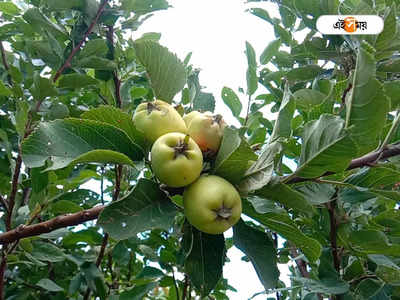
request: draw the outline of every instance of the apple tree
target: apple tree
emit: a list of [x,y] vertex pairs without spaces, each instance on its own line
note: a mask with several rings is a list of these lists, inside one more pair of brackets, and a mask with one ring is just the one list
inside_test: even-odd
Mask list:
[[[229,299],[227,291],[235,292],[223,271],[227,250],[234,246],[243,252],[243,259],[253,266],[264,289],[253,297],[262,298],[272,294],[277,300],[292,299],[400,299],[400,43],[399,2],[394,0],[273,0],[280,18],[273,17],[254,0],[248,13],[262,19],[275,35],[262,53],[257,53],[249,42],[244,45],[248,66],[244,88],[222,87],[220,96],[205,92],[199,80],[199,70],[190,63],[190,53],[182,60],[159,42],[161,34],[152,32],[138,36],[135,31],[153,14],[170,7],[166,0],[69,0],[15,0],[0,2],[0,77],[0,299],[113,299]],[[323,36],[315,29],[316,20],[321,14],[380,15],[384,20],[384,29],[379,35]],[[287,264],[291,273],[287,285],[280,277],[279,264]],[[216,103],[225,105],[232,117],[223,119],[215,109]],[[234,236],[222,234],[230,226]],[[163,107],[158,107],[156,99],[164,101]]]

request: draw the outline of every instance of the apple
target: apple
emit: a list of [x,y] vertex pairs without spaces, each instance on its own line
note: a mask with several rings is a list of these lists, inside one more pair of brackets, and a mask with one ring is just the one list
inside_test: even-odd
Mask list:
[[193,111],[183,116],[183,119],[187,127],[188,128],[191,122],[195,117],[203,115],[202,114],[202,113],[198,111]]
[[223,120],[221,115],[213,115],[208,112],[193,117],[188,127],[188,133],[195,141],[199,145],[200,149],[204,152],[211,151],[209,152],[217,153],[219,149],[223,135],[224,129],[226,127],[226,123]]
[[242,210],[242,205],[239,193],[231,183],[221,177],[213,175],[203,175],[186,188],[183,195],[184,207],[184,213],[189,223],[201,231],[211,234],[219,234],[224,232],[239,221]]
[[182,187],[188,185],[196,180],[200,175],[203,165],[203,160],[202,153],[200,149],[193,139],[182,133],[175,132],[171,133],[167,133],[156,140],[151,149],[151,164],[153,172],[161,182],[171,187]]
[[187,128],[184,121],[178,112],[169,104],[161,100],[154,100],[156,101],[142,103],[137,107],[133,117],[133,121],[135,126],[139,131],[143,132],[146,139],[153,143],[161,136],[167,133],[176,132],[187,133]]

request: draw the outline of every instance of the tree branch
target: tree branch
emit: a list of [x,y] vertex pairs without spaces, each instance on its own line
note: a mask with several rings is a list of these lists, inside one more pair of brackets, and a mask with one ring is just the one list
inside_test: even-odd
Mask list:
[[89,35],[93,30],[93,29],[104,10],[108,0],[103,0],[99,7],[95,17],[92,21],[82,39],[74,49],[73,49],[68,57],[64,63],[56,73],[53,79],[53,82],[56,82],[61,75],[64,71],[66,69],[70,67],[72,59],[81,48],[83,44],[84,44]]
[[[370,165],[378,160],[381,160],[399,155],[400,155],[400,143],[398,144],[389,145],[383,149],[379,151],[375,151],[367,154],[359,158],[353,159],[350,164],[346,170],[350,170],[366,166],[372,166]],[[290,184],[303,182],[306,181],[314,180],[317,178],[309,178],[295,177],[289,178],[290,174],[286,179],[288,179],[286,182],[284,177],[283,182]],[[335,174],[334,172],[325,172],[321,177],[330,175]]]
[[90,220],[96,219],[105,206],[101,205],[87,210],[82,211],[77,213],[59,216],[50,220],[36,224],[27,226],[21,225],[14,229],[6,232],[0,235],[0,244],[4,244],[19,240],[19,239],[51,232],[57,229],[66,227],[71,226],[78,225]]
[[[330,223],[330,237],[331,249],[333,258],[334,266],[339,275],[340,273],[340,259],[338,250],[337,245],[337,228],[338,224],[335,211],[336,207],[336,199],[335,199],[330,202],[326,204],[327,210],[328,208]],[[337,193],[332,197],[336,198]]]

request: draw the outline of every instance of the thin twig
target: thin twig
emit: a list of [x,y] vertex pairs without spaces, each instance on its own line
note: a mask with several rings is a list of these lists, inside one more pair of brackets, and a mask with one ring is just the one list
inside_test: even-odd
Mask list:
[[247,110],[246,115],[245,121],[243,126],[245,127],[247,124],[249,116],[250,109],[251,99],[251,95],[249,95],[248,100]]
[[3,197],[4,196],[0,195],[0,202],[4,208],[6,213],[8,214],[8,207],[7,203]]
[[392,123],[392,125],[384,140],[381,145],[379,149],[380,150],[382,151],[388,145],[394,134],[398,128],[400,124],[400,110],[398,110],[395,118]]
[[[114,70],[113,73],[113,79],[115,87],[115,91],[116,105],[119,109],[120,108],[122,107],[122,98],[120,93],[121,81],[118,76],[117,70]],[[107,35],[107,41],[108,39],[110,46],[111,44],[112,57],[114,57],[114,27],[112,26],[107,26],[108,30]]]
[[2,59],[3,64],[5,69],[8,73],[7,78],[9,84],[12,85],[13,85],[12,77],[11,76],[9,72],[9,67],[8,63],[6,59],[6,55],[2,40],[1,42],[0,40],[0,48]]
[[[189,282],[189,278],[187,274],[185,274],[184,283],[182,295],[182,300],[186,300],[187,292],[188,292]],[[190,293],[189,295],[189,300],[190,298]]]
[[336,199],[337,193],[334,194],[332,202],[326,203],[326,206],[328,210],[330,222],[330,237],[331,249],[333,258],[334,266],[339,275],[340,273],[340,259],[338,250],[337,245],[337,229],[338,223],[335,210],[336,210]]
[[17,157],[11,186],[11,190],[8,202],[8,213],[6,217],[6,231],[10,231],[12,227],[12,218],[13,210],[15,205],[15,201],[18,188],[18,181],[21,169],[22,161],[21,151],[19,151],[19,153]]
[[7,265],[7,256],[5,252],[5,248],[3,248],[2,251],[2,256],[0,266],[0,300],[4,300],[5,293],[4,289],[4,285],[5,281],[4,278]]
[[92,21],[82,39],[74,49],[73,49],[68,57],[64,63],[56,73],[53,79],[53,82],[56,82],[61,75],[64,71],[66,69],[70,67],[72,59],[81,48],[82,46],[85,42],[89,35],[93,30],[93,29],[104,10],[108,0],[103,0],[99,7],[95,17]]
[[307,266],[305,261],[301,259],[296,259],[295,258],[299,256],[297,249],[293,246],[290,249],[290,253],[293,258],[299,270],[301,275],[306,278],[310,278],[310,275],[307,269]]
[[173,281],[176,292],[176,299],[179,300],[180,300],[179,290],[178,287],[175,275],[173,268],[172,266],[171,268]]

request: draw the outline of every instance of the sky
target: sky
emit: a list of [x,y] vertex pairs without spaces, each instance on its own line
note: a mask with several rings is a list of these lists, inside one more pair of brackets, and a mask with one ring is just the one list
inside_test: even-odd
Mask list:
[[[278,11],[272,3],[251,3],[247,4],[242,0],[168,0],[173,7],[167,10],[157,12],[141,26],[139,31],[133,32],[133,39],[138,38],[145,32],[160,32],[162,35],[160,43],[176,54],[183,60],[188,53],[192,51],[191,64],[196,68],[200,68],[200,84],[206,87],[205,91],[213,93],[217,101],[216,112],[222,113],[228,123],[233,122],[230,112],[224,105],[220,95],[223,87],[227,86],[237,92],[239,87],[246,89],[246,78],[247,60],[245,54],[245,42],[248,41],[254,48],[258,58],[268,43],[275,39],[272,26],[266,22],[246,11],[249,7],[261,7],[267,10],[272,17],[278,16]],[[242,261],[243,253],[233,246],[227,253],[230,262],[224,265],[224,276],[228,279],[228,283],[237,289],[237,293],[229,292],[228,297],[233,300],[247,299],[256,293],[264,290],[251,263]],[[288,282],[288,267],[280,264],[281,280]],[[243,106],[247,105],[247,97],[237,93],[241,99]],[[267,298],[266,294],[253,298],[258,300]],[[225,232],[225,237],[232,237],[232,231]]]

